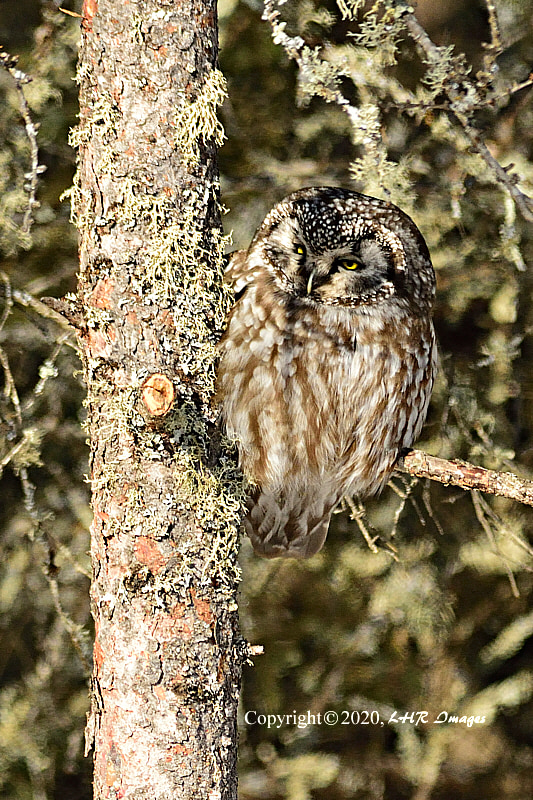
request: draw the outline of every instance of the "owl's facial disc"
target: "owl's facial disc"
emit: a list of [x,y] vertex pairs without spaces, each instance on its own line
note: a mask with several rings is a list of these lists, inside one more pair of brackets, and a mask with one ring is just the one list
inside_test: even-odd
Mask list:
[[298,237],[291,246],[295,261],[290,258],[284,270],[286,277],[295,289],[293,293],[300,296],[305,302],[333,305],[356,306],[373,304],[395,293],[394,270],[392,255],[385,245],[367,234],[343,246],[327,249],[322,248],[313,250],[307,248]]
[[[375,304],[401,292],[402,267],[396,263],[390,243],[380,235],[380,230],[357,220],[351,225],[340,226],[336,237],[323,235],[316,229],[308,229],[297,217],[279,217],[270,230],[268,240],[264,242],[264,254],[271,264],[273,280],[280,289],[294,297],[298,297],[306,305],[326,304],[353,307]],[[324,230],[329,231],[332,226],[326,224]]]

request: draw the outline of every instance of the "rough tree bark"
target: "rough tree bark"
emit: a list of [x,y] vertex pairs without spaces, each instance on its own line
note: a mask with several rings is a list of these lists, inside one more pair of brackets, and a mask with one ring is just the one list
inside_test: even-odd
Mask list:
[[230,302],[221,284],[223,240],[220,224],[216,148],[223,135],[215,113],[224,96],[224,81],[217,68],[216,0],[84,0],[79,68],[81,121],[72,138],[79,151],[78,171],[72,194],[74,217],[80,232],[80,271],[77,303],[71,302],[71,319],[78,328],[86,377],[94,521],[92,527],[93,580],[91,593],[95,631],[92,708],[87,727],[87,746],[94,748],[94,790],[96,798],[236,798],[236,715],[242,659],[246,654],[239,632],[235,595],[237,578],[236,543],[241,504],[240,479],[216,432],[212,407],[214,350]]

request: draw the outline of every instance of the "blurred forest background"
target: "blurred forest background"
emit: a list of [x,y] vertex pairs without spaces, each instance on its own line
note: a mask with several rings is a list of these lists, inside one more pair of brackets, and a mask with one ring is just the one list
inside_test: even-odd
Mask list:
[[[533,0],[420,0],[415,15],[427,35],[424,52],[417,50],[399,3],[343,0],[293,0],[280,6],[274,36],[257,0],[220,0],[221,66],[228,81],[228,98],[222,111],[227,140],[220,153],[222,197],[235,247],[246,246],[267,210],[287,193],[305,185],[341,185],[391,199],[412,215],[428,242],[438,277],[436,322],[443,363],[420,449],[531,477],[533,470],[533,215],[509,175],[517,172],[522,193],[533,194],[533,92],[527,81],[533,66]],[[324,551],[306,563],[259,560],[245,540],[242,547],[241,615],[244,635],[265,650],[244,673],[240,742],[241,800],[451,799],[522,800],[533,796],[533,510],[515,503],[397,476],[378,500],[336,514]],[[32,228],[25,222],[31,154],[12,74],[0,72],[0,798],[43,800],[91,798],[91,762],[82,755],[91,646],[89,532],[90,519],[83,397],[72,333],[44,316],[35,298],[75,291],[77,262],[76,235],[63,194],[71,184],[76,157],[67,140],[77,112],[75,74],[79,20],[62,13],[54,2],[0,0],[0,44],[34,80],[23,87],[38,134],[42,174]],[[243,722],[246,710],[269,714],[379,711],[382,720],[416,711],[486,717],[485,724],[416,724],[408,718],[391,725],[282,726],[277,730]],[[79,12],[81,3],[64,0],[64,8]],[[374,553],[362,534],[374,539]]]

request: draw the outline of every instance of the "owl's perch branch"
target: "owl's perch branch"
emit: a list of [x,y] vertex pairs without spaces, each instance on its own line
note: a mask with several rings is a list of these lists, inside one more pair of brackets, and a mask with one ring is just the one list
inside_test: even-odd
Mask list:
[[487,493],[508,498],[533,507],[533,481],[527,480],[510,473],[489,470],[458,459],[448,460],[436,457],[418,450],[411,450],[404,453],[397,463],[396,468],[416,477],[432,479],[445,485],[458,486],[466,490],[477,490]]

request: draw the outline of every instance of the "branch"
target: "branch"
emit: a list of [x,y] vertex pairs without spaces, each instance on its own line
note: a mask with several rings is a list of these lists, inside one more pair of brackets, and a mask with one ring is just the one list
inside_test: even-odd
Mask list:
[[271,25],[273,44],[281,44],[288,56],[297,63],[300,74],[315,84],[315,91],[328,102],[335,103],[349,113],[350,108],[354,114],[359,112],[353,107],[336,86],[331,71],[323,79],[313,74],[313,70],[310,66],[310,62],[315,58],[319,58],[319,48],[311,48],[307,46],[305,40],[299,36],[289,36],[285,31],[286,23],[280,20],[280,14],[279,7],[285,0],[264,0],[264,10],[261,18]]
[[274,44],[280,44],[284,49],[288,57],[294,60],[298,66],[300,89],[310,96],[314,95],[322,97],[326,102],[338,105],[347,116],[354,133],[353,142],[359,144],[364,152],[375,157],[376,163],[382,159],[386,160],[387,154],[383,143],[379,119],[371,120],[346,98],[339,87],[341,74],[329,61],[322,59],[319,47],[309,47],[301,36],[289,36],[285,31],[286,23],[280,20],[279,8],[286,0],[264,0],[264,8],[262,19],[270,24]]
[[24,123],[30,147],[31,169],[24,176],[28,182],[25,187],[28,192],[28,201],[21,229],[24,234],[29,234],[34,221],[33,216],[34,210],[40,206],[36,198],[39,175],[46,171],[46,166],[39,164],[39,153],[37,141],[37,134],[38,126],[32,120],[29,106],[24,93],[23,86],[31,82],[32,78],[17,68],[18,56],[12,56],[2,51],[0,55],[0,66],[4,67],[13,78],[18,95],[20,112]]
[[479,490],[486,493],[508,498],[533,507],[533,482],[519,477],[513,474],[489,470],[458,459],[448,460],[436,457],[418,450],[411,450],[404,453],[396,465],[398,470],[420,478],[428,478],[446,485],[458,486],[466,490]]
[[[40,318],[52,321],[70,332],[74,326],[77,330],[84,328],[84,322],[81,316],[80,311],[75,302],[68,297],[60,299],[46,297],[39,299],[23,289],[17,289],[12,287],[6,274],[0,270],[0,301],[5,301],[4,310],[0,318],[0,332],[4,326],[13,306],[16,304],[28,312],[33,312]],[[42,325],[29,313],[30,318],[42,330]],[[65,339],[67,345],[72,346],[72,342]]]
[[[524,218],[528,221],[533,221],[533,199],[516,186],[521,177],[511,171],[513,164],[505,168],[497,161],[472,125],[468,116],[463,107],[463,97],[459,88],[474,88],[472,83],[463,75],[460,82],[453,80],[443,87],[449,101],[449,108],[461,126],[465,134],[473,147],[483,159],[495,177],[496,181],[504,186],[512,197]],[[425,56],[429,63],[437,63],[440,57],[441,49],[433,42],[412,12],[406,12],[403,17],[407,27],[415,43]],[[494,38],[496,27],[495,20],[491,15],[491,28]],[[531,82],[531,76],[523,85],[529,86]],[[493,42],[494,47],[498,46]]]

